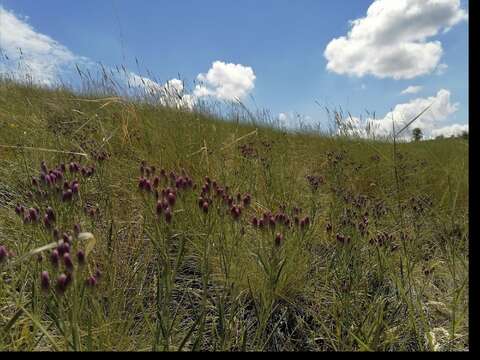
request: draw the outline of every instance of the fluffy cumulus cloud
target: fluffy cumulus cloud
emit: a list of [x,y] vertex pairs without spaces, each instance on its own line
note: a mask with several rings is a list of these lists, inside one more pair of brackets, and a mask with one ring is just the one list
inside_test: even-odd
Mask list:
[[345,120],[349,124],[355,133],[365,137],[368,132],[364,130],[368,127],[371,135],[373,133],[378,136],[390,136],[393,131],[392,121],[395,121],[395,126],[397,133],[412,120],[429,107],[429,109],[422,115],[406,130],[402,133],[400,137],[405,138],[410,138],[411,128],[420,127],[427,137],[434,136],[440,131],[446,131],[449,129],[463,129],[464,125],[457,124],[448,126],[445,124],[448,120],[449,116],[458,111],[459,103],[451,103],[451,92],[445,89],[440,89],[435,96],[424,98],[417,98],[405,103],[396,105],[392,111],[386,114],[383,118],[375,119],[369,118],[362,121],[357,118]]
[[0,5],[0,73],[6,74],[18,80],[27,80],[46,85],[52,85],[58,81],[60,74],[65,71],[65,68],[75,63],[86,63],[87,59],[77,56],[64,46],[46,35],[36,32],[34,28],[26,22],[26,19],[22,19],[12,12],[7,10]]
[[[19,81],[27,81],[43,85],[54,85],[62,81],[70,81],[76,73],[76,66],[83,70],[88,70],[93,73],[101,69],[90,59],[75,54],[66,47],[48,36],[37,31],[27,22],[28,20],[0,6],[0,75],[9,77]],[[244,98],[253,90],[256,78],[252,67],[216,61],[207,73],[198,75],[199,84],[195,88],[192,94],[187,92],[181,79],[173,79],[162,83],[126,70],[122,72],[106,68],[106,72],[112,77],[111,81],[120,87],[119,91],[125,90],[127,94],[146,94],[166,105],[178,106],[192,108],[201,97],[212,97],[222,100],[234,100]]]
[[431,137],[443,136],[445,137],[456,136],[460,135],[464,132],[468,132],[469,128],[468,124],[451,124],[453,125],[446,126],[436,129],[434,129],[431,133]]
[[442,45],[438,40],[430,41],[431,38],[461,22],[467,19],[467,13],[460,5],[460,0],[375,0],[368,9],[365,17],[351,21],[351,28],[347,35],[334,39],[327,45],[324,54],[328,62],[327,69],[335,73],[362,77],[366,75],[372,75],[380,78],[409,79],[436,71],[444,71],[444,65],[439,65],[443,52]]
[[211,96],[223,100],[231,101],[232,100],[243,99],[254,89],[256,76],[252,68],[250,67],[239,64],[227,63],[220,61],[215,61],[207,73],[198,74],[197,80],[201,83],[194,88],[194,95],[197,97],[204,97]]
[[411,94],[415,94],[421,91],[423,87],[421,86],[409,86],[401,92],[402,95]]

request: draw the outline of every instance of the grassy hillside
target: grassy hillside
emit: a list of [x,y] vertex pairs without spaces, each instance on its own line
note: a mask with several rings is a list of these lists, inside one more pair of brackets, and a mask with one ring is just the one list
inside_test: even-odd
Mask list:
[[468,141],[451,139],[394,145],[363,140],[322,137],[311,134],[291,134],[265,127],[215,120],[205,115],[106,98],[81,97],[65,91],[50,91],[0,82],[0,350],[381,350],[468,350]]

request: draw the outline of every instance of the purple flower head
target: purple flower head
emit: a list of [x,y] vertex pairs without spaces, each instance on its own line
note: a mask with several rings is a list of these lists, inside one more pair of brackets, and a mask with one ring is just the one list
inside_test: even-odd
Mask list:
[[78,194],[79,190],[79,185],[78,181],[75,180],[72,184],[71,189],[71,190],[73,194]]
[[168,203],[172,206],[174,206],[176,202],[176,196],[173,192],[169,192],[171,193],[168,193],[167,198]]
[[57,289],[60,293],[64,293],[65,292],[67,288],[69,283],[69,279],[67,275],[66,274],[62,274],[58,277],[57,282]]
[[245,194],[243,198],[243,203],[245,207],[248,207],[251,203],[251,195],[249,194]]
[[67,242],[61,242],[57,247],[58,254],[63,256],[65,253],[69,253],[70,249],[70,244]]
[[62,197],[62,201],[65,202],[72,200],[73,194],[73,193],[71,189],[67,189],[67,190],[63,192]]
[[238,220],[240,218],[241,214],[241,208],[238,206],[232,206],[231,211],[230,209],[231,214],[234,219],[234,220]]
[[1,245],[3,246],[0,246],[0,264],[4,262],[8,257],[8,252],[5,246]]
[[253,217],[251,221],[252,226],[254,227],[258,227],[259,223],[258,224],[258,219],[255,217]]
[[43,161],[42,160],[41,165],[40,167],[42,172],[47,173],[48,173],[48,169],[45,161]]
[[157,215],[161,215],[163,211],[164,207],[163,201],[158,201],[156,205],[156,211]]
[[153,180],[153,186],[154,188],[158,188],[160,182],[160,178],[157,176],[155,176]]
[[35,208],[30,208],[28,212],[28,215],[31,221],[32,222],[36,223],[37,222],[40,220],[40,215],[39,211]]
[[50,260],[53,266],[58,266],[60,256],[58,251],[59,250],[55,249],[51,252],[50,256]]
[[50,229],[52,227],[52,223],[47,214],[45,214],[44,217],[43,221],[44,225],[47,229]]
[[66,268],[67,269],[70,271],[72,271],[74,267],[73,262],[69,253],[67,252],[63,254],[63,261]]
[[275,245],[276,247],[280,247],[282,245],[284,238],[283,234],[279,233],[277,233],[275,239]]
[[75,223],[77,224],[74,224],[73,231],[76,236],[78,236],[78,235],[81,231],[81,225],[79,223]]
[[15,212],[18,216],[19,215],[23,214],[23,207],[21,205],[17,204],[15,208]]
[[87,286],[91,288],[95,287],[97,284],[97,279],[96,277],[92,275],[93,276],[89,276],[86,281]]
[[202,206],[202,210],[204,213],[208,213],[209,205],[210,204],[206,201],[204,202],[203,202]]
[[51,207],[47,207],[46,211],[46,215],[51,222],[54,222],[56,219],[53,209]]
[[141,190],[145,189],[145,184],[147,180],[142,176],[139,180],[138,183],[138,188]]
[[50,287],[50,279],[49,274],[47,271],[43,271],[41,274],[41,287],[43,291],[48,291]]
[[77,258],[79,265],[83,265],[85,264],[85,260],[86,258],[85,253],[81,250],[80,249],[77,253]]
[[167,207],[164,212],[165,220],[168,224],[170,224],[172,220],[173,215],[172,212],[171,208],[169,207]]

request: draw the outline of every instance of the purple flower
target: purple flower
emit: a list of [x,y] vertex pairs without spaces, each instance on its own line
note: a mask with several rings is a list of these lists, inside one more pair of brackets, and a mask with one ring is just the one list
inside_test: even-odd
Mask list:
[[71,189],[67,189],[67,190],[63,192],[62,197],[62,201],[66,202],[71,200],[73,196],[73,193]]
[[1,245],[3,246],[0,246],[0,264],[4,262],[8,257],[8,252],[5,246]]
[[71,271],[74,267],[73,262],[69,253],[67,252],[63,254],[63,261],[66,268]]
[[46,211],[46,215],[48,218],[48,219],[50,222],[54,222],[56,218],[53,210],[51,207],[47,207]]
[[81,231],[81,225],[79,223],[75,223],[77,224],[74,224],[73,230],[75,235],[78,236],[78,235]]
[[57,282],[57,290],[62,293],[64,293],[65,292],[70,281],[69,282],[69,278],[66,274],[62,274],[58,277]]
[[86,258],[85,253],[81,250],[80,249],[77,253],[77,258],[79,265],[83,265],[85,264],[85,260]]
[[45,161],[43,161],[42,160],[41,165],[40,167],[42,172],[47,173],[48,173],[48,169]]
[[97,279],[96,277],[92,275],[93,276],[89,276],[86,281],[87,286],[92,288],[96,286],[97,284]]
[[71,190],[73,194],[78,194],[79,190],[79,185],[78,181],[75,180],[72,184],[71,189]]
[[277,233],[275,239],[275,245],[276,247],[280,247],[282,245],[284,238],[283,234],[279,233]]
[[171,193],[168,193],[167,198],[168,203],[172,206],[174,206],[176,202],[176,196],[173,192],[169,192]]
[[41,274],[41,286],[42,290],[47,291],[50,287],[50,279],[49,274],[47,271],[43,271]]
[[53,250],[50,256],[50,260],[53,266],[58,266],[59,260],[59,252],[56,248],[55,250]]
[[202,206],[202,210],[204,213],[208,213],[209,205],[210,204],[206,201],[204,202],[203,202]]
[[168,224],[170,224],[172,220],[173,215],[170,207],[167,207],[164,212],[165,220]]

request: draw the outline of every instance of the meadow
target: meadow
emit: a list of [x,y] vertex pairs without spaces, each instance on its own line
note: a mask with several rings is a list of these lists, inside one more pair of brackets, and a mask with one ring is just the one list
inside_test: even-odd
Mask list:
[[177,109],[113,96],[81,95],[62,89],[48,89],[0,81],[0,350],[7,351],[378,351],[464,351],[469,349],[468,326],[468,236],[468,141],[459,138],[396,143],[340,136],[329,136],[307,131],[286,131],[253,119],[223,120],[206,112]]

